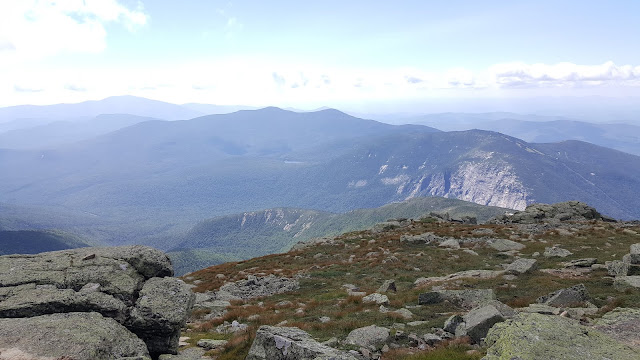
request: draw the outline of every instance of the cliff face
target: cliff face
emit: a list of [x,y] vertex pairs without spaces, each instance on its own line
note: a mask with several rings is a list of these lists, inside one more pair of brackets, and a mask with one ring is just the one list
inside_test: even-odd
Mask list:
[[529,203],[533,202],[530,192],[523,184],[511,165],[505,162],[473,162],[469,161],[461,164],[453,173],[441,172],[429,175],[422,175],[419,179],[415,180],[408,178],[404,186],[398,188],[403,195],[408,199],[418,196],[439,196],[458,199],[484,205],[495,206],[519,210],[524,210]]

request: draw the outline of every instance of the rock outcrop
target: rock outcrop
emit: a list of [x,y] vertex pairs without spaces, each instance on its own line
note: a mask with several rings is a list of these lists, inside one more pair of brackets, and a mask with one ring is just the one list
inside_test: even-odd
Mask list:
[[22,318],[0,319],[0,359],[58,359],[91,360],[102,359],[106,360],[127,358],[150,359],[149,354],[144,342],[116,321],[94,312],[84,313],[62,313]]
[[607,313],[596,321],[595,328],[615,338],[616,340],[640,350],[640,332],[638,331],[640,328],[640,309],[624,308],[617,308],[612,311]]
[[609,218],[603,216],[595,209],[582,202],[574,201],[569,201],[553,204],[534,204],[527,206],[525,210],[511,215],[504,215],[491,219],[488,223],[505,224],[532,224],[545,222],[554,223],[558,223],[564,221],[610,220]]
[[292,279],[284,277],[279,277],[272,275],[261,277],[250,275],[247,279],[228,283],[220,287],[215,296],[217,300],[244,300],[258,297],[269,296],[299,289],[299,281],[296,279]]
[[489,346],[487,354],[482,360],[499,360],[510,359],[533,360],[541,359],[554,360],[614,359],[619,360],[627,360],[638,359],[637,350],[618,342],[613,338],[595,329],[580,325],[577,321],[558,316],[543,315],[534,313],[520,313],[511,319],[493,326],[488,333],[485,342]]
[[[83,313],[92,313],[94,318],[104,317],[109,319],[97,320],[93,323],[85,320],[83,329],[88,334],[100,334],[102,323],[113,320],[134,338],[143,340],[150,355],[173,354],[177,352],[180,329],[185,324],[195,298],[188,286],[176,278],[172,278],[173,270],[170,262],[166,255],[159,251],[145,246],[123,246],[108,248],[85,248],[44,253],[32,255],[16,255],[0,256],[0,318],[13,318],[2,321],[16,321],[20,324],[26,323],[27,319],[66,319],[63,314],[75,314],[74,318],[82,318]],[[61,327],[60,331],[48,337],[54,340],[67,333]],[[69,320],[56,326],[72,326]],[[29,344],[30,353],[39,348]],[[109,358],[97,356],[92,359]]]
[[245,360],[330,360],[357,360],[352,355],[337,350],[328,346],[319,343],[310,337],[308,333],[295,327],[277,327],[264,325],[259,328],[248,354]]

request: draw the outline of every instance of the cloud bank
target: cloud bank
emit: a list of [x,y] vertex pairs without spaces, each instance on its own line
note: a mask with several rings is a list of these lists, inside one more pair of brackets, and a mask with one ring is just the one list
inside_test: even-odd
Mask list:
[[75,0],[53,1],[29,0],[3,0],[2,12],[0,12],[0,57],[10,56],[15,63],[27,60],[34,60],[64,52],[87,53],[101,52],[106,46],[106,34],[105,25],[109,23],[117,23],[121,24],[131,31],[147,23],[148,17],[139,2],[136,9],[131,9],[121,4],[116,0]]

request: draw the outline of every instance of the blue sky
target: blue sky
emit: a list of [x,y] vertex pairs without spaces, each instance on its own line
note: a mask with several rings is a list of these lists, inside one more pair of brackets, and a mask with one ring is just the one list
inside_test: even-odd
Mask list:
[[514,98],[549,96],[640,96],[640,1],[318,1],[194,1],[64,0],[60,1],[2,0],[0,10],[0,106],[73,102],[129,94],[178,103],[194,102],[224,104],[293,106],[306,108],[382,102],[396,104],[415,102],[425,99]]

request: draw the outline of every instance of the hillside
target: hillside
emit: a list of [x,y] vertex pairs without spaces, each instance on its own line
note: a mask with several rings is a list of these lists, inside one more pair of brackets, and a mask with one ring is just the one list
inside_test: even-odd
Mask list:
[[[625,285],[627,280],[637,277],[615,272],[614,266],[640,240],[638,223],[603,222],[598,213],[582,204],[568,203],[551,206],[541,205],[491,224],[459,224],[428,217],[383,224],[368,230],[351,232],[284,253],[210,267],[183,277],[200,294],[188,329],[184,334],[190,347],[204,339],[225,340],[208,352],[221,360],[252,358],[261,359],[258,347],[259,337],[277,334],[291,342],[291,348],[308,346],[328,352],[337,350],[363,359],[425,360],[448,359],[504,359],[519,356],[524,359],[597,358],[594,354],[604,348],[617,352],[616,359],[635,359],[638,347],[637,327],[640,323],[637,306],[640,300],[639,285]],[[508,337],[508,331],[516,331],[532,319],[547,326],[530,328],[530,336],[544,339],[529,347],[529,338]],[[292,337],[282,335],[296,327],[311,335]],[[505,337],[512,340],[513,347],[502,347]],[[541,356],[545,351],[567,357]]]
[[417,198],[372,209],[360,209],[341,214],[301,209],[279,208],[222,216],[200,222],[186,233],[181,242],[174,243],[168,251],[175,268],[175,272],[179,275],[221,262],[288,251],[294,244],[316,238],[338,235],[345,232],[365,229],[388,219],[401,218],[412,218],[433,212],[447,214],[455,219],[467,216],[474,217],[482,223],[492,217],[503,214],[507,209],[483,206],[454,199],[429,197]]
[[86,242],[76,236],[66,233],[58,231],[40,231],[36,230],[6,231],[0,230],[0,255],[21,254],[34,254],[43,252],[70,249],[89,246]]

